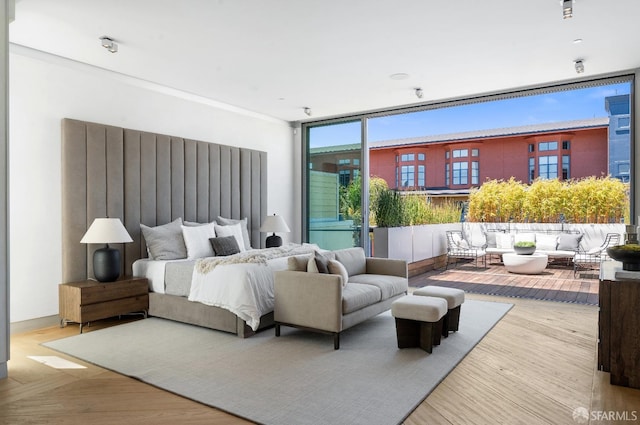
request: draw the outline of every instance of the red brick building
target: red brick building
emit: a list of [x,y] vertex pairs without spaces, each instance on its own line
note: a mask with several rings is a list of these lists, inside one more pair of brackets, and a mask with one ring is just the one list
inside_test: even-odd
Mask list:
[[419,191],[434,196],[465,198],[470,188],[479,186],[488,179],[508,179],[512,176],[523,182],[530,182],[537,178],[558,178],[562,180],[607,174],[608,130],[609,117],[592,119],[488,130],[378,142],[370,144],[370,175],[380,177],[386,180],[390,188],[411,191]]

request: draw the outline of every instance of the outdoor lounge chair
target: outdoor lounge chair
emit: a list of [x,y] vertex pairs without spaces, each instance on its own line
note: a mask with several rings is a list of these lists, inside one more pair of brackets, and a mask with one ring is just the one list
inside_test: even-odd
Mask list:
[[575,278],[580,271],[599,270],[601,262],[609,258],[606,251],[608,247],[614,246],[620,244],[620,235],[616,233],[607,233],[603,242],[599,247],[593,248],[587,251],[580,251],[573,257],[574,273]]
[[465,240],[462,231],[446,231],[447,243],[447,258],[446,267],[447,269],[451,259],[455,259],[456,263],[460,259],[471,259],[475,260],[475,266],[478,267],[478,259],[482,261],[484,267],[486,267],[486,253],[483,248],[473,247]]

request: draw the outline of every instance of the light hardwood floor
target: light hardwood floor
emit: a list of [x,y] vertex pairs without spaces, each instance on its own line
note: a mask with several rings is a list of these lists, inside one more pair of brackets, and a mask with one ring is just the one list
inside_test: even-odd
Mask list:
[[[468,294],[467,298],[514,303],[514,307],[406,420],[407,425],[446,424],[576,424],[572,416],[574,409],[582,407],[594,411],[635,412],[640,418],[640,391],[608,385],[608,374],[596,371],[597,307],[573,304]],[[0,380],[0,424],[111,424],[116,423],[159,424],[245,424],[244,420],[112,372],[58,353],[38,345],[43,342],[77,334],[78,326],[71,325],[63,329],[52,327],[12,336],[8,379]],[[79,370],[57,370],[28,359],[30,355],[56,355],[86,366]],[[96,323],[85,330],[90,331],[119,323],[113,319]],[[590,424],[632,423],[623,421],[591,420]]]

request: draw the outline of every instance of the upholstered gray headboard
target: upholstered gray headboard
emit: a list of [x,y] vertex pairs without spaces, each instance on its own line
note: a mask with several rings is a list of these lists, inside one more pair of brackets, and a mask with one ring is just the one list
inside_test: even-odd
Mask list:
[[133,239],[133,243],[120,244],[122,263],[121,276],[131,276],[133,261],[146,256],[146,247],[140,231],[140,223],[151,226],[168,223],[180,217],[187,221],[210,222],[219,216],[238,219],[246,217],[253,248],[262,246],[259,229],[262,218],[267,215],[267,156],[265,152],[217,144],[69,119],[62,120],[62,230],[63,282],[83,280],[92,276],[92,252],[100,246],[80,244],[80,239],[96,217],[119,217]]

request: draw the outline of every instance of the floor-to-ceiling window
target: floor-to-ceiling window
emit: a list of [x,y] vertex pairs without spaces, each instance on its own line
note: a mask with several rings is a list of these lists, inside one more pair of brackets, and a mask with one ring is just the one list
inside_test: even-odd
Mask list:
[[362,236],[362,204],[361,200],[363,187],[363,163],[362,120],[358,120],[310,126],[305,128],[306,150],[306,169],[305,173],[306,191],[306,227],[307,241],[316,244],[325,249],[336,249],[363,245]]
[[[329,191],[339,199],[349,200],[349,210],[346,203],[334,209],[334,220],[353,227],[362,222],[362,216],[353,217],[348,211],[359,212],[368,211],[367,198],[362,196],[371,177],[378,177],[384,180],[389,188],[404,194],[415,193],[430,199],[447,198],[461,200],[488,179],[514,179],[527,183],[540,179],[577,179],[593,176],[609,175],[632,184],[633,113],[631,99],[633,92],[633,76],[616,77],[448,102],[428,104],[352,116],[349,123],[319,122],[303,124],[309,156],[327,154],[336,145],[357,150],[361,163],[367,163],[367,172],[361,174],[362,191],[348,185],[355,179],[346,169],[341,172],[338,156],[334,151],[336,182]],[[328,247],[330,234],[324,225],[324,239],[315,230],[325,217],[318,217],[311,199],[321,199],[317,188],[307,184],[307,205],[308,241],[320,241]],[[317,168],[310,159],[306,178],[310,183]],[[355,233],[350,242],[363,245],[363,238]],[[331,133],[348,135],[338,138],[325,136]],[[362,198],[340,196],[358,193]],[[636,215],[631,201],[630,216]],[[360,209],[353,206],[360,201]]]

